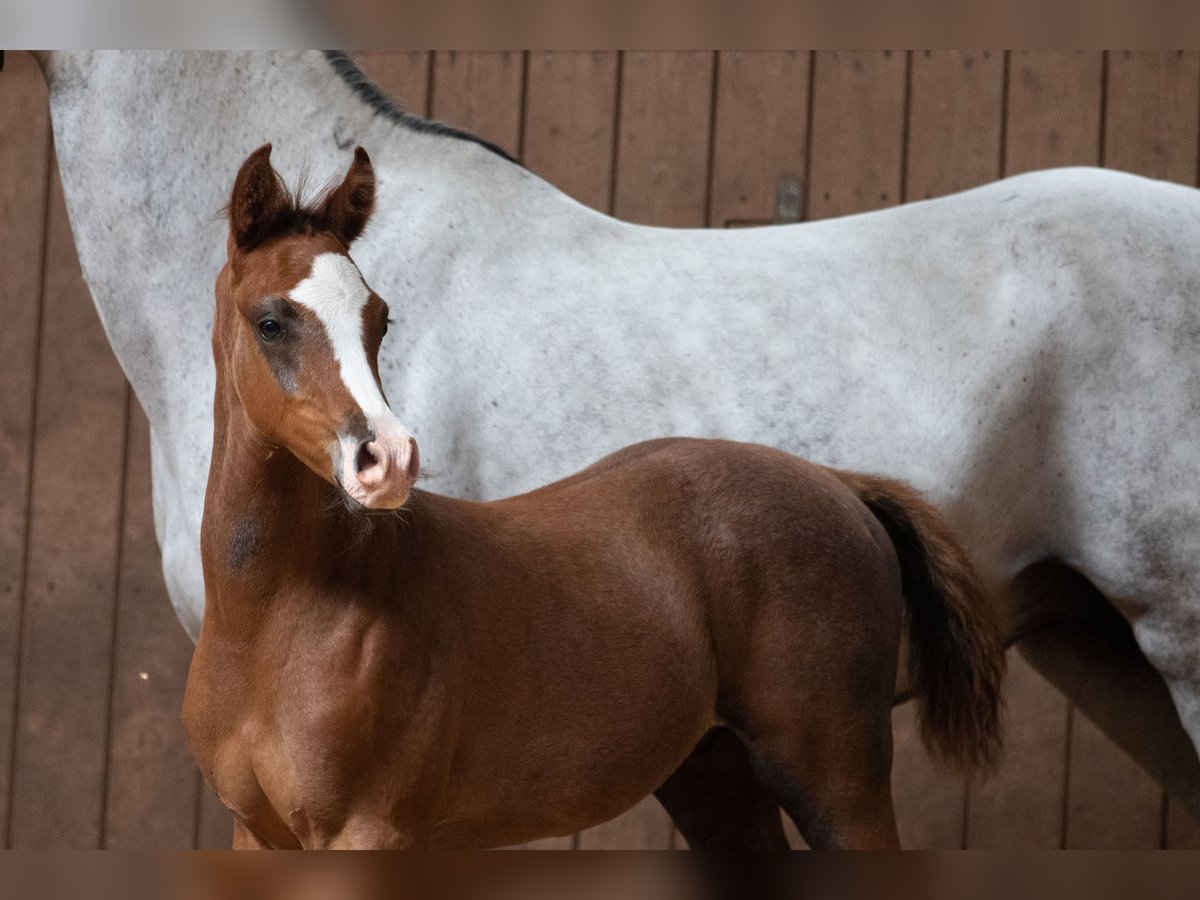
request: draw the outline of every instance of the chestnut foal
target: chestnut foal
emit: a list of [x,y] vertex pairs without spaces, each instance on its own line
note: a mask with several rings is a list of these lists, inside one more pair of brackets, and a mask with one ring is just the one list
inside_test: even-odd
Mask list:
[[[890,790],[891,712],[902,636],[907,640],[906,679],[922,704],[923,736],[942,757],[969,770],[994,762],[1003,656],[998,634],[970,565],[935,512],[904,485],[825,469],[763,446],[670,438],[627,447],[572,477],[524,495],[486,504],[461,501],[412,489],[419,467],[415,442],[387,407],[375,362],[387,326],[387,305],[367,287],[347,252],[374,207],[375,176],[361,147],[344,181],[311,207],[292,198],[269,163],[269,144],[251,155],[238,174],[229,209],[229,260],[218,277],[213,343],[217,369],[214,447],[203,522],[206,613],[188,682],[183,718],[197,762],[234,818],[237,847],[484,847],[570,833],[605,820],[655,791],[694,847],[752,840],[759,846],[786,846],[777,811],[781,805],[813,847],[893,847],[898,843]],[[722,817],[740,827],[724,834]]]

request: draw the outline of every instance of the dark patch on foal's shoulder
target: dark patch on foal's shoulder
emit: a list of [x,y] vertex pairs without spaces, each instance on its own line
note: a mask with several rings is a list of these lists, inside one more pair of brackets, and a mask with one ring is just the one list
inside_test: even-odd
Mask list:
[[261,548],[261,539],[260,526],[255,519],[248,517],[242,517],[235,522],[231,531],[227,547],[227,563],[230,569],[236,571],[242,569],[258,552]]

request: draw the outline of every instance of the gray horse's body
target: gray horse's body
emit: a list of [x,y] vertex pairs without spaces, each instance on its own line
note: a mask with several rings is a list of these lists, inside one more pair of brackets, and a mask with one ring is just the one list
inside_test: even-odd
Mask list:
[[[214,280],[225,251],[220,209],[244,154],[270,140],[282,172],[293,177],[303,162],[322,178],[343,170],[355,142],[368,148],[380,177],[378,213],[354,252],[365,277],[390,304],[395,323],[380,357],[381,374],[393,408],[418,437],[434,490],[472,497],[504,496],[562,476],[627,443],[667,434],[720,436],[774,445],[824,463],[910,480],[946,513],[987,579],[1007,597],[1031,565],[1051,560],[1085,574],[1124,614],[1142,651],[1163,677],[1193,743],[1200,733],[1200,192],[1100,170],[1060,170],[1020,176],[955,196],[843,219],[767,229],[684,231],[633,226],[586,209],[523,169],[472,141],[419,132],[377,115],[319,55],[67,55],[47,59],[57,151],[80,260],[113,346],[152,422],[155,518],[171,597],[184,626],[195,636],[203,605],[198,539],[212,430],[213,373],[209,342]],[[1178,722],[1137,722],[1160,707],[1121,695],[1137,678],[1103,678],[1105,660],[1076,658],[1069,641],[1049,645],[1045,671],[1151,770],[1200,810],[1200,765],[1179,750]],[[1015,599],[1006,611],[1014,630],[1037,630],[1036,608]],[[1168,765],[1140,742],[1156,728],[1176,742]]]

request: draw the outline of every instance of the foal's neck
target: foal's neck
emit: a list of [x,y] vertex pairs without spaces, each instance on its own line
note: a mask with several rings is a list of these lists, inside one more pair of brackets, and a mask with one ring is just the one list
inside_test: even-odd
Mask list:
[[349,509],[339,488],[318,477],[288,450],[270,445],[254,430],[235,399],[222,403],[219,385],[214,446],[203,524],[203,554],[209,602],[264,603],[280,591],[300,597],[307,592],[294,589],[307,584],[319,595],[335,585],[349,592],[375,578],[381,561],[398,564],[404,556],[393,551],[411,523],[411,510],[377,516]]

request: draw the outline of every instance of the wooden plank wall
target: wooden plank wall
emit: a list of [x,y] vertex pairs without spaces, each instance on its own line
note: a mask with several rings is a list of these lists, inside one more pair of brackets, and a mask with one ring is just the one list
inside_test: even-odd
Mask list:
[[[1028,169],[1067,164],[1102,164],[1195,185],[1200,117],[1200,53],[1002,51],[724,52],[362,53],[366,70],[406,108],[474,130],[523,158],[530,168],[590,206],[636,221],[662,225],[726,227],[846,214],[944,194]],[[182,739],[178,713],[190,647],[166,600],[150,514],[147,425],[108,348],[80,277],[53,159],[44,85],[30,56],[12,52],[0,80],[0,357],[0,472],[8,489],[0,495],[0,838],[7,847],[214,847],[228,843],[229,820],[199,780]],[[1007,688],[1010,710],[1006,762],[996,778],[981,786],[963,784],[932,767],[916,738],[911,708],[897,709],[896,795],[905,844],[923,847],[1200,847],[1200,830],[1126,757],[1014,654]],[[682,843],[658,803],[649,799],[622,817],[576,836],[540,843],[549,847],[671,847]]]

